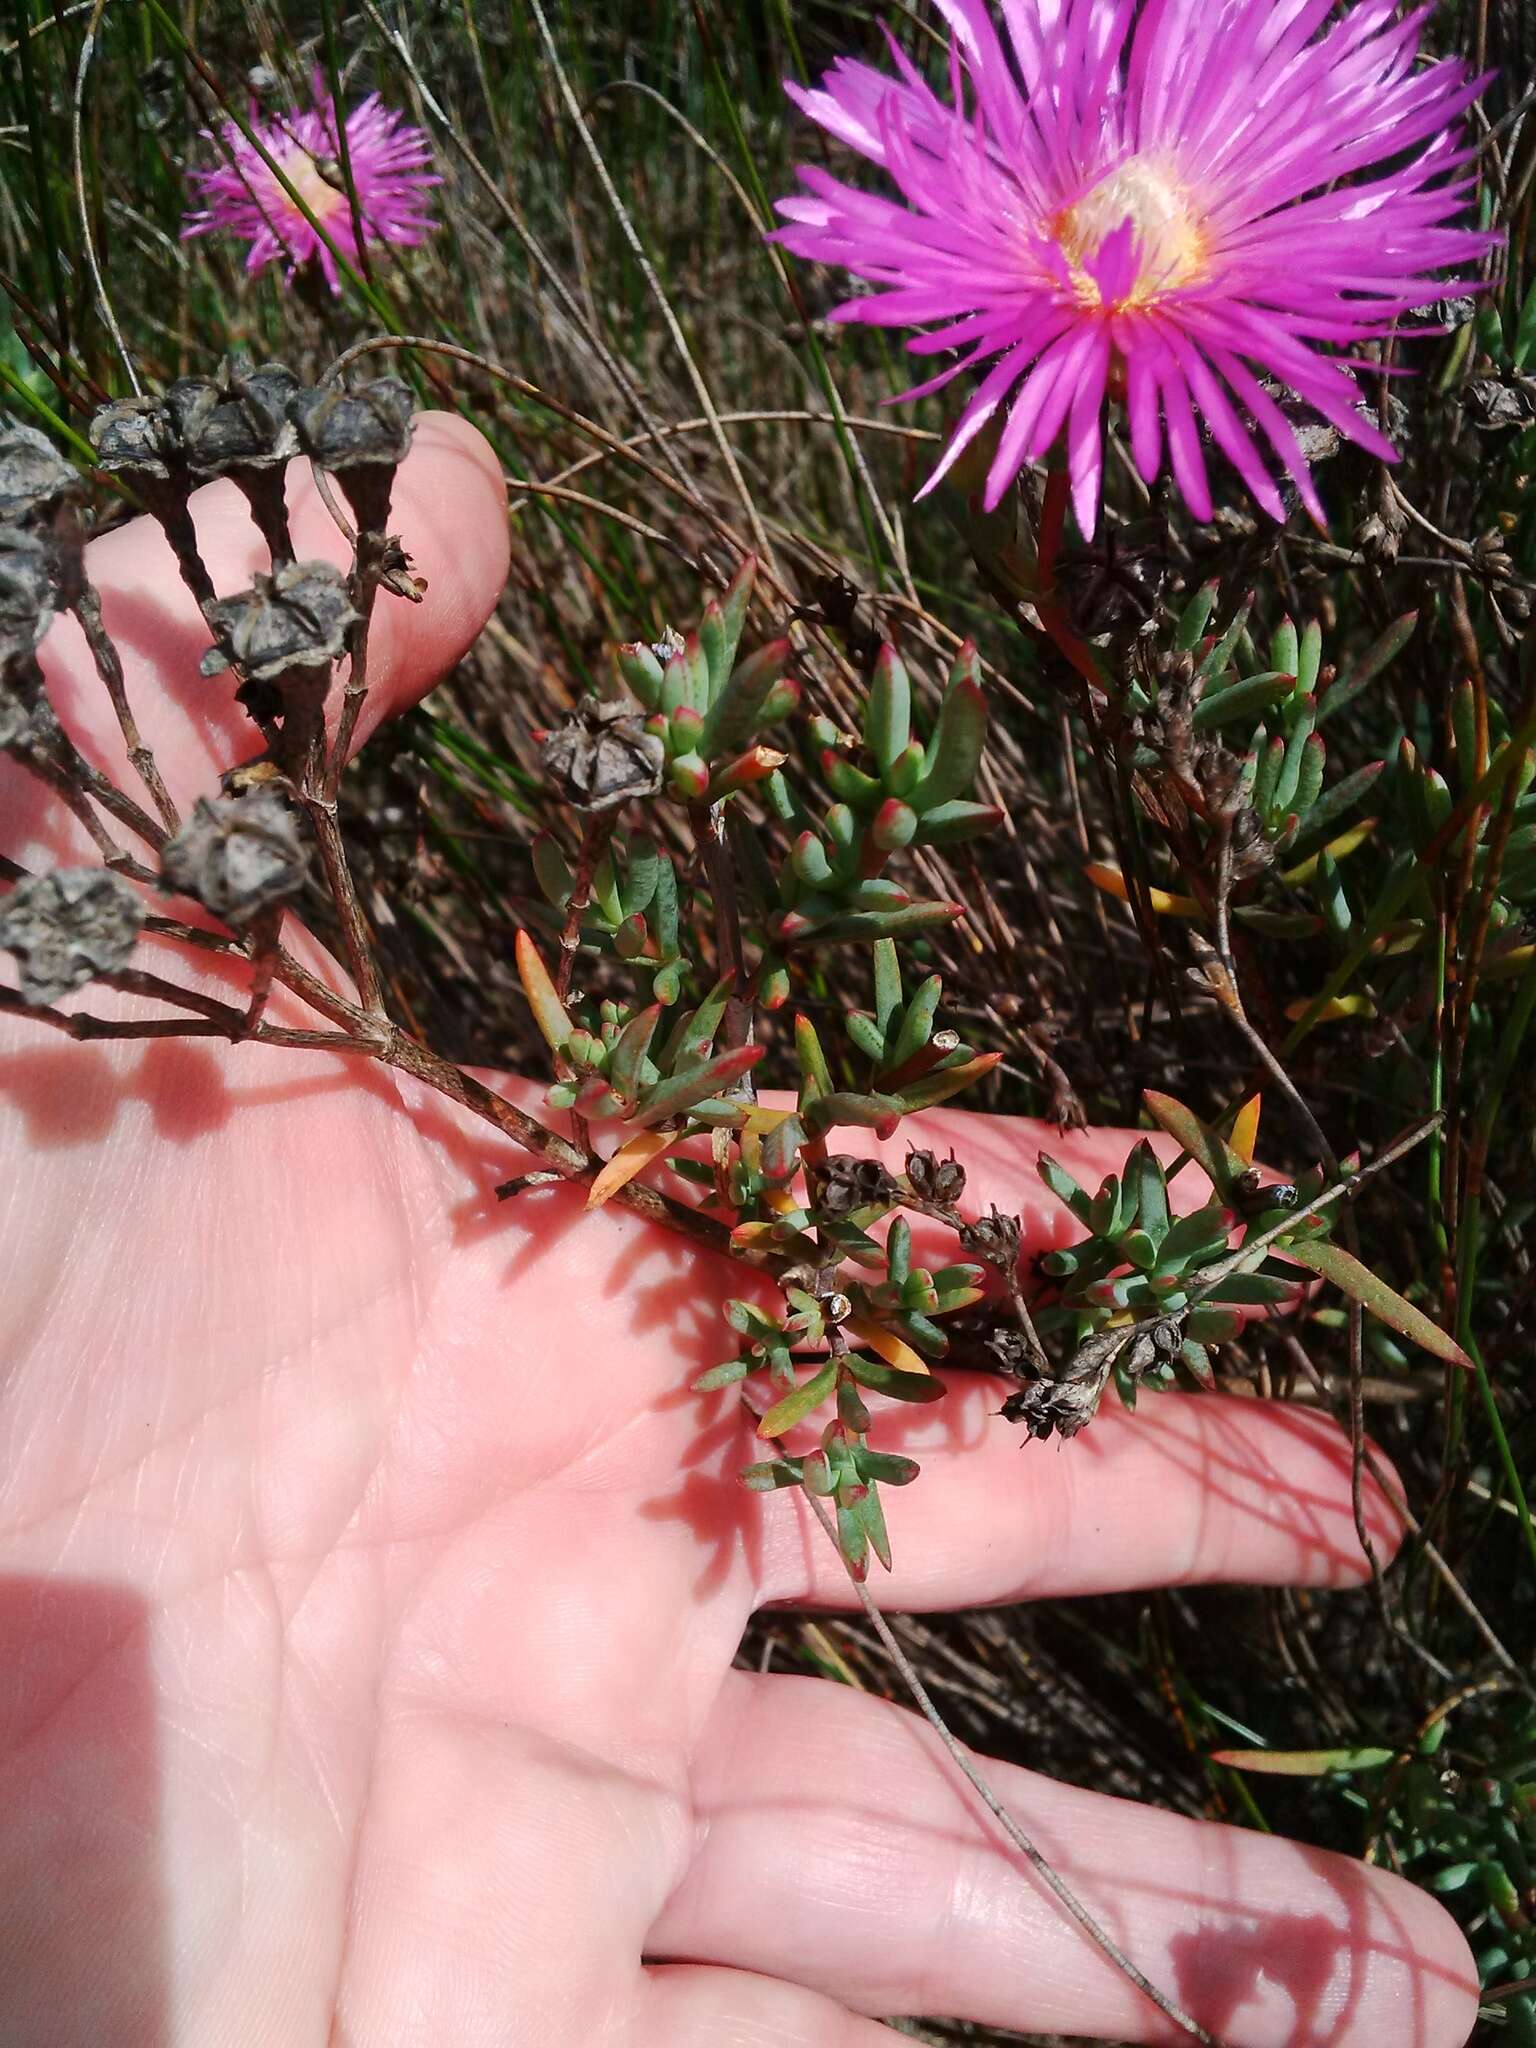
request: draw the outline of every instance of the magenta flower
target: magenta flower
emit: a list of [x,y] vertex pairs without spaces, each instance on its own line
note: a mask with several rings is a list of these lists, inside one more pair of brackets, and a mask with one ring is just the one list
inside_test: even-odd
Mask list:
[[[341,288],[335,258],[302,210],[236,124],[226,122],[215,137],[223,158],[212,170],[188,170],[202,206],[183,221],[182,239],[225,230],[250,243],[245,268],[251,274],[280,259],[289,279],[304,262],[316,260],[333,294]],[[427,191],[438,183],[427,135],[371,95],[345,116],[345,135],[365,244],[415,246],[436,227],[428,209]],[[250,123],[262,146],[345,257],[356,266],[360,252],[340,157],[336,106],[317,75],[314,107]]]
[[960,351],[956,363],[903,397],[914,398],[986,364],[928,490],[1007,403],[983,498],[991,510],[1025,463],[1043,458],[1064,429],[1075,511],[1086,536],[1097,524],[1105,398],[1124,403],[1136,468],[1152,482],[1167,452],[1177,484],[1198,519],[1213,513],[1197,414],[1264,510],[1281,519],[1284,508],[1266,457],[1289,475],[1314,519],[1323,515],[1305,460],[1271,387],[1283,385],[1351,439],[1387,460],[1395,453],[1362,407],[1347,350],[1449,291],[1493,239],[1453,223],[1470,190],[1454,125],[1481,88],[1457,60],[1415,66],[1424,8],[1399,21],[1395,0],[1364,0],[1338,17],[1335,0],[1003,0],[1001,35],[986,0],[934,0],[953,32],[947,102],[893,43],[899,77],[841,59],[813,91],[787,86],[798,107],[892,178],[902,201],[863,192],[812,166],[798,168],[803,191],[779,202],[781,242],[798,255],[839,266],[880,289],[838,306],[834,319],[929,330],[907,344],[915,354]]

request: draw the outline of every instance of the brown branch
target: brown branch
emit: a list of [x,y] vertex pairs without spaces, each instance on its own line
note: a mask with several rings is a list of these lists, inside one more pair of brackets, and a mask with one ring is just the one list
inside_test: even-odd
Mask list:
[[169,834],[177,831],[180,821],[178,810],[160,774],[152,750],[142,739],[127,697],[124,673],[119,655],[104,626],[98,593],[82,571],[80,589],[72,607],[83,631],[98,674],[107,691],[132,764]]

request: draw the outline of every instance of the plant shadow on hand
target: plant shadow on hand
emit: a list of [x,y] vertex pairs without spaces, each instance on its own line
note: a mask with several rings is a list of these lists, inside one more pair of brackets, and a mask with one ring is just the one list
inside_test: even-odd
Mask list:
[[[723,1776],[710,1794],[711,1854],[722,1868],[754,1850],[772,1857],[779,1842],[810,1838],[825,1849],[815,1888],[790,1910],[789,1939],[800,1933],[819,1962],[811,1981],[864,2013],[941,2012],[984,2026],[1016,2026],[1024,2010],[1042,2033],[1170,2042],[1188,2038],[1158,2018],[1109,1957],[1076,1928],[942,1754],[930,1729],[913,1713],[815,1678],[752,1679],[754,1771]],[[1004,1764],[987,1771],[1005,1807],[1110,1941],[1221,2044],[1274,2048],[1352,2041],[1365,2048],[1425,2048],[1451,2041],[1470,2015],[1468,1977],[1436,1949],[1411,1891],[1348,1859],[1236,1829],[1201,1826]],[[882,1895],[902,1899],[906,1917],[886,1924],[858,1909],[859,1940],[820,1939],[816,1920],[864,1899],[868,1871],[878,1865]],[[694,1939],[713,1922],[706,1869],[689,1913]],[[897,2003],[921,1986],[948,1989],[949,2003]],[[1370,2015],[1390,2016],[1390,2033],[1362,2032]],[[764,1936],[776,1948],[787,1936],[782,1923]],[[746,1952],[743,1966],[762,1966],[767,1956]]]
[[[440,1106],[428,1102],[411,1112],[419,1130],[450,1147],[472,1173],[474,1187],[452,1210],[454,1241],[460,1246],[490,1241],[506,1245],[507,1259],[500,1276],[503,1289],[537,1286],[541,1272],[580,1254],[582,1232],[592,1240],[592,1259],[583,1284],[600,1303],[622,1305],[622,1329],[637,1340],[665,1338],[666,1382],[652,1388],[639,1414],[660,1417],[691,1411],[698,1425],[671,1458],[675,1482],[648,1499],[639,1510],[645,1520],[686,1524],[705,1557],[693,1591],[701,1600],[722,1589],[743,1562],[755,1581],[760,1560],[761,1504],[738,1483],[737,1472],[755,1456],[751,1428],[736,1392],[696,1395],[690,1383],[730,1351],[732,1340],[721,1310],[729,1295],[752,1288],[752,1275],[667,1230],[618,1211],[602,1217],[587,1210],[583,1188],[543,1185],[498,1201],[496,1186],[537,1164],[529,1154],[490,1133],[482,1146],[464,1136],[462,1124]],[[566,1304],[573,1339],[580,1341],[581,1300]],[[616,1418],[616,1426],[632,1418],[628,1409]]]
[[113,1584],[16,1575],[0,1581],[0,1804],[10,1821],[0,1841],[0,2039],[30,2048],[72,2048],[111,2041],[115,2048],[169,2048],[167,1905],[161,1882],[161,1786],[151,1651],[151,1610],[137,1593]]

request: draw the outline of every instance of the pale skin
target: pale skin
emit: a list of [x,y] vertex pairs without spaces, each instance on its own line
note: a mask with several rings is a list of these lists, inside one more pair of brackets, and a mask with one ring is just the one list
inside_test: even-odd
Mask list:
[[[827,1681],[730,1669],[747,1616],[765,1602],[850,1607],[841,1565],[796,1497],[746,1495],[732,1475],[761,1450],[735,1395],[691,1396],[688,1381],[731,1349],[717,1310],[741,1276],[654,1226],[556,1189],[498,1205],[493,1187],[525,1161],[482,1123],[357,1058],[217,1042],[81,1045],[6,1019],[0,1061],[0,2037],[43,2048],[269,2048],[878,2048],[881,2015],[929,2012],[1128,2041],[1172,2039],[1167,2023],[1084,1938],[1002,1842],[913,1714]],[[1345,1440],[1321,1418],[1252,1402],[1164,1396],[1104,1417],[1072,1447],[1020,1446],[991,1383],[955,1373],[941,1408],[879,1416],[877,1437],[921,1457],[922,1478],[887,1501],[897,1568],[876,1590],[890,1610],[1215,1580],[1336,1586],[1361,1580]],[[1469,1954],[1441,1907],[1390,1875],[1297,1846],[1123,1803],[995,1764],[992,1783],[1139,1967],[1234,2048],[1458,2048],[1476,2006]],[[382,599],[365,730],[422,694],[469,643],[493,603],[507,560],[501,484],[486,446],[457,420],[427,421],[397,491],[395,520],[431,587],[420,609]],[[97,543],[92,558],[139,718],[182,805],[253,749],[225,684],[196,679],[204,634],[156,533],[144,522]],[[1039,1127],[941,1113],[920,1134],[971,1168],[970,1202],[1022,1206],[1033,1243],[1065,1229],[1032,1176]],[[76,737],[131,785],[108,707],[71,626],[44,649],[58,705]],[[0,763],[0,849],[31,867],[87,856],[53,802]],[[241,588],[259,559],[242,510],[220,486],[198,504],[205,553],[221,592]],[[297,474],[299,554],[341,556],[341,541]],[[1124,1133],[1049,1140],[1086,1177],[1124,1157]],[[1391,1553],[1394,1513],[1368,1489],[1375,1542]],[[161,972],[208,972],[158,944]],[[123,999],[92,990],[74,1003],[108,1015]],[[285,997],[280,1022],[317,1021]]]

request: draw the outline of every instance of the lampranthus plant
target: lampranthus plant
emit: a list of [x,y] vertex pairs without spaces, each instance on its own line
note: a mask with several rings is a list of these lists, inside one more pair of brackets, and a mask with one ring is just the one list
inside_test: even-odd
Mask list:
[[907,344],[914,354],[956,357],[909,399],[981,370],[928,490],[1007,407],[985,475],[983,508],[994,509],[1025,463],[1042,459],[1064,434],[1078,524],[1091,537],[1100,507],[1105,403],[1124,404],[1137,471],[1152,483],[1166,458],[1194,516],[1213,515],[1200,422],[1261,506],[1280,519],[1283,499],[1266,457],[1288,476],[1314,519],[1324,515],[1305,455],[1280,400],[1289,391],[1361,448],[1394,460],[1345,354],[1471,277],[1491,238],[1457,222],[1470,194],[1456,125],[1481,87],[1459,60],[1417,63],[1422,11],[1400,20],[1393,0],[1364,0],[1341,14],[1326,0],[1009,0],[1001,33],[986,0],[935,0],[953,34],[947,102],[893,44],[899,77],[839,59],[815,90],[787,87],[805,114],[890,176],[900,200],[856,189],[817,166],[800,169],[802,191],[779,202],[782,242],[797,255],[846,270],[875,288],[836,307],[833,319],[926,330]]
[[188,174],[199,204],[183,221],[183,239],[226,232],[249,244],[244,267],[253,274],[278,261],[290,280],[303,265],[316,264],[332,294],[341,291],[341,280],[331,243],[355,266],[368,246],[418,246],[434,229],[428,194],[439,183],[427,135],[372,94],[342,117],[317,74],[312,105],[252,121],[250,137],[233,121],[205,133],[222,158],[212,168],[192,168]]
[[[142,744],[131,753],[159,820],[74,752],[49,712],[35,645],[58,611],[79,617],[126,735],[135,727],[87,572],[70,474],[29,436],[0,446],[0,485],[21,526],[0,528],[2,747],[90,821],[104,865],[14,878],[0,922],[20,983],[0,1001],[77,1038],[132,1034],[141,1026],[55,1008],[91,980],[188,1009],[176,1031],[268,1043],[345,1045],[470,1103],[544,1162],[503,1192],[555,1177],[586,1181],[591,1204],[620,1200],[772,1278],[780,1305],[731,1304],[738,1351],[696,1382],[702,1394],[737,1385],[774,1455],[741,1473],[749,1488],[796,1487],[826,1505],[853,1576],[892,1558],[880,1489],[916,1478],[917,1463],[871,1443],[881,1400],[932,1402],[955,1343],[1014,1383],[1000,1411],[1036,1436],[1073,1436],[1091,1421],[1112,1378],[1126,1400],[1177,1375],[1211,1384],[1210,1350],[1237,1333],[1236,1306],[1272,1307],[1312,1272],[1434,1356],[1465,1365],[1459,1346],[1329,1238],[1328,1207],[1354,1191],[1352,1163],[1270,1197],[1252,1166],[1253,1115],[1222,1131],[1149,1091],[1147,1113],[1206,1177],[1181,1217],[1166,1166],[1146,1143],[1092,1195],[1043,1157],[1040,1176],[1088,1233],[1025,1276],[1017,1216],[963,1217],[964,1164],[913,1151],[904,1173],[855,1153],[842,1131],[892,1138],[907,1116],[953,1099],[1001,1061],[943,1020],[939,939],[964,907],[908,888],[902,873],[998,826],[1000,811],[975,797],[989,712],[976,647],[961,643],[931,711],[894,643],[873,649],[854,693],[858,733],[804,707],[785,620],[749,556],[703,605],[696,630],[620,645],[610,695],[582,701],[542,742],[545,778],[572,815],[538,836],[531,857],[543,901],[525,900],[515,948],[521,984],[555,1067],[547,1106],[572,1120],[569,1139],[493,1094],[390,1020],[336,813],[336,783],[367,684],[368,627],[380,593],[413,594],[385,569],[401,545],[385,532],[395,471],[411,444],[408,393],[393,379],[310,388],[270,363],[101,408],[89,427],[99,462],[134,485],[168,538],[209,634],[203,687],[230,688],[267,743],[266,756],[179,819]],[[1246,800],[1264,844],[1288,847],[1323,799],[1313,691],[1321,676],[1319,634],[1282,627],[1265,671],[1241,673],[1245,606],[1221,635],[1207,633],[1217,593],[1206,585],[1176,622],[1172,689],[1132,683],[1125,707],[1155,769],[1197,778],[1202,763],[1178,741],[1261,714]],[[208,999],[132,962],[141,930],[183,931],[147,910],[143,887],[201,903],[254,968],[246,1007]],[[240,481],[273,563],[244,593],[215,595],[188,506],[195,476],[223,472]],[[351,573],[291,557],[282,453],[296,441],[343,489],[359,520]],[[281,927],[308,868],[307,821],[360,1000],[328,992],[282,950]],[[838,1037],[813,1015],[828,947],[867,953],[868,1006],[845,1009]],[[327,1029],[275,1028],[264,1015],[275,982],[316,1003]],[[960,1257],[924,1264],[906,1211],[946,1228]],[[334,742],[320,714],[337,663],[348,669]],[[794,1085],[790,1106],[761,1104],[753,1084],[773,1071]],[[116,843],[85,799],[142,842],[154,865]],[[770,631],[752,646],[754,609]]]

